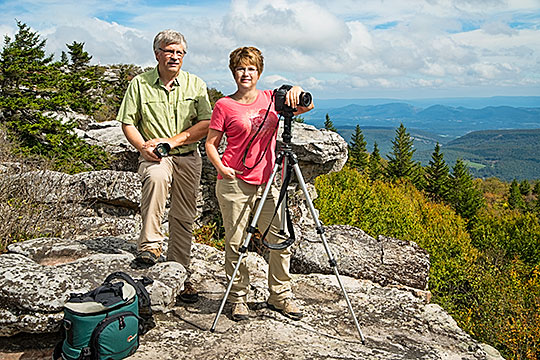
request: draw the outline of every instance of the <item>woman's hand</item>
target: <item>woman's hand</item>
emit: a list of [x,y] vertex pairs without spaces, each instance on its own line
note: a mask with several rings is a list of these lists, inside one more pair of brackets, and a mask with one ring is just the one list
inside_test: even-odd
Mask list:
[[297,86],[293,86],[286,94],[286,104],[293,109],[296,109],[300,101],[300,95],[303,91],[302,87]]
[[299,86],[294,86],[287,92],[286,97],[286,104],[292,108],[292,109],[296,109],[298,110],[294,112],[294,115],[296,115],[304,113],[312,109],[313,109],[314,105],[312,101],[308,107],[298,106],[300,102],[300,96],[303,91],[304,93],[304,90]]
[[218,169],[217,169],[219,174],[225,179],[229,179],[230,180],[235,178],[237,173],[242,173],[230,167],[227,167],[223,166]]

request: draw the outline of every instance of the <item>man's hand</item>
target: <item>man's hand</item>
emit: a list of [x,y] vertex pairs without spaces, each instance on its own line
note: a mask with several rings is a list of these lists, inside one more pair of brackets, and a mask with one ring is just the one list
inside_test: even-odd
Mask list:
[[141,148],[141,154],[146,160],[151,161],[159,162],[161,161],[161,157],[157,156],[154,152],[155,149],[158,144],[163,143],[167,143],[172,148],[170,141],[170,139],[166,138],[155,138],[157,139],[152,139],[145,142],[143,144]]

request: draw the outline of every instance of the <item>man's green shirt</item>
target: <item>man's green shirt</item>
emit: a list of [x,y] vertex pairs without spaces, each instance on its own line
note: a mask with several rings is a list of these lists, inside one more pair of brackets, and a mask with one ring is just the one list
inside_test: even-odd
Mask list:
[[[125,124],[134,125],[146,141],[155,138],[174,136],[187,129],[202,120],[210,120],[212,111],[205,82],[198,77],[185,71],[180,71],[170,92],[165,87],[160,79],[157,67],[137,76],[130,82],[118,113],[117,120]],[[171,149],[171,154],[185,153],[196,149],[198,144],[194,143]]]

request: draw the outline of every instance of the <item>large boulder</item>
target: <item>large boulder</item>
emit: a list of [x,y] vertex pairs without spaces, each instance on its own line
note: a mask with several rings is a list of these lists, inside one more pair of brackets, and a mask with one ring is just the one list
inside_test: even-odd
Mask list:
[[[337,262],[339,273],[361,279],[367,279],[382,285],[401,285],[421,290],[427,290],[430,265],[428,253],[413,242],[409,242],[383,236],[374,239],[360,229],[350,226],[334,226],[325,227],[324,237],[330,251]],[[321,237],[313,228],[305,227],[300,230],[299,241],[293,245],[292,250],[293,254],[291,262],[292,271],[305,274],[318,273],[332,274],[333,270],[329,265],[329,257]]]

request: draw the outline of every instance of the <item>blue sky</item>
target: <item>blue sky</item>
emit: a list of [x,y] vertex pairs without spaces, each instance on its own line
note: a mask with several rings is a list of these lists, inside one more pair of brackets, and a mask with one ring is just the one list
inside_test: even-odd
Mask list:
[[255,46],[261,49],[265,57],[265,68],[259,88],[275,88],[284,83],[298,84],[318,98],[391,98],[402,99],[452,97],[483,97],[501,95],[540,95],[540,0],[299,0],[215,0],[189,1],[95,0],[73,1],[41,0],[0,0],[0,34],[13,36],[17,29],[15,19],[22,21],[47,40],[47,51],[59,57],[66,43],[83,42],[94,63],[105,64],[132,63],[147,67],[155,64],[152,48],[153,36],[162,29],[170,28],[182,32],[188,40],[188,51],[183,68],[202,77],[210,87],[214,87],[227,94],[236,89],[227,65],[229,52],[239,46]]

